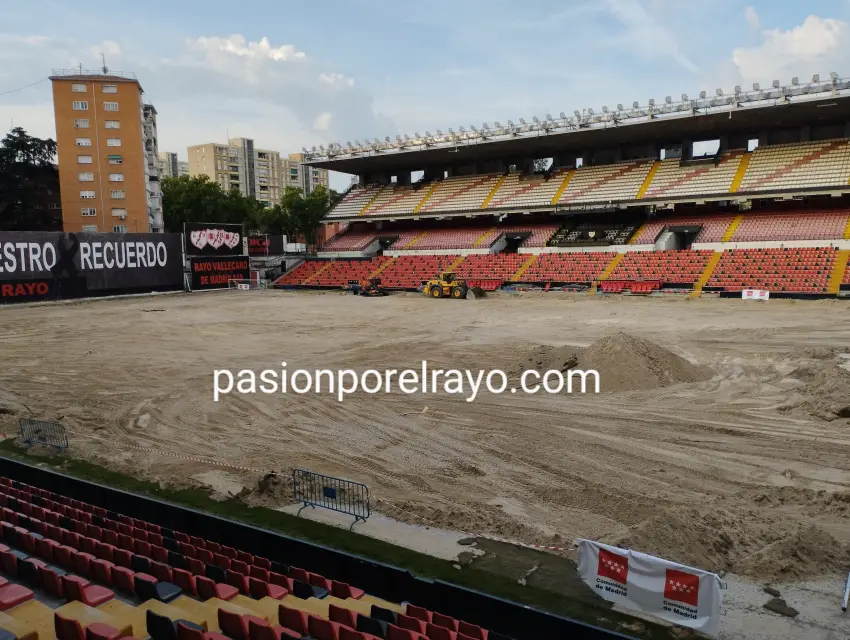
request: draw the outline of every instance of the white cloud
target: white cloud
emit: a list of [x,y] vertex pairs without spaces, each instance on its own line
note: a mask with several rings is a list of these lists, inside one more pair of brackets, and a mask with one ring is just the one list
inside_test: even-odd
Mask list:
[[321,73],[318,77],[320,81],[331,85],[340,84],[345,84],[351,87],[354,87],[354,79],[346,77],[344,74],[338,73]]
[[245,37],[239,34],[235,34],[225,38],[219,37],[201,37],[187,41],[188,47],[193,50],[211,53],[222,53],[251,58],[269,59],[275,61],[301,60],[306,58],[306,53],[297,50],[294,45],[287,44],[276,47],[272,46],[268,38],[264,37],[257,42],[247,41]]
[[692,73],[698,73],[699,69],[681,50],[674,34],[662,25],[636,0],[605,0],[605,6],[611,14],[627,28],[624,35],[617,34],[616,39],[621,46],[629,47],[640,54],[655,57],[661,56],[670,57],[686,69]]
[[744,13],[745,19],[750,27],[750,28],[754,30],[758,30],[761,26],[760,19],[754,7],[750,6],[746,6]]
[[313,124],[313,128],[318,131],[325,131],[329,130],[331,124],[332,118],[332,114],[329,112],[322,112],[316,119]]
[[814,73],[827,74],[845,67],[850,51],[850,30],[847,23],[836,19],[808,16],[803,23],[788,30],[772,29],[763,32],[764,41],[757,47],[735,49],[732,54],[732,60],[743,82],[771,80],[775,78],[787,82],[793,76],[808,78]]

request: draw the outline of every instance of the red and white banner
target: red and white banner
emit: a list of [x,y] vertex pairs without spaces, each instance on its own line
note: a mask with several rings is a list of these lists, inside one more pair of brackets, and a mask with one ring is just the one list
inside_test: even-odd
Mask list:
[[721,580],[716,574],[686,566],[643,553],[618,548],[581,538],[578,542],[578,570],[582,580],[604,599],[632,609],[647,613],[679,625],[695,629],[712,636],[718,634],[721,603]]
[[765,290],[746,289],[741,291],[742,299],[753,300],[769,300],[769,291]]

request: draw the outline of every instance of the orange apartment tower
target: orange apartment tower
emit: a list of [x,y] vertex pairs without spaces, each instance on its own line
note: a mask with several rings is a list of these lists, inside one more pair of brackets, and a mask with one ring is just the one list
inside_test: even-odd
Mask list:
[[63,224],[65,232],[93,231],[138,233],[161,230],[161,212],[158,221],[150,202],[160,194],[155,159],[152,169],[147,147],[156,147],[156,139],[150,140],[151,128],[146,116],[155,118],[155,110],[143,102],[143,89],[134,74],[110,72],[99,73],[80,69],[56,71],[51,75],[56,127]]

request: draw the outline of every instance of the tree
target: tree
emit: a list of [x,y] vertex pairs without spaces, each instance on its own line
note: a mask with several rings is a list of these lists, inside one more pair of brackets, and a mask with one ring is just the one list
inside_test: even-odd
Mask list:
[[314,188],[310,193],[305,195],[301,188],[287,187],[281,200],[281,216],[286,217],[291,217],[293,221],[293,226],[299,234],[303,236],[307,245],[314,245],[316,241],[316,231],[330,209],[330,194],[327,188],[321,185]]
[[329,189],[329,195],[330,207],[331,209],[337,205],[343,198],[347,192],[341,193],[333,189]]
[[162,181],[164,225],[167,231],[182,232],[184,222],[200,222],[244,224],[247,228],[261,230],[265,221],[264,207],[255,198],[242,196],[238,189],[227,193],[216,183],[211,181],[207,175],[199,176],[182,176],[174,178],[166,178]]
[[28,135],[24,129],[18,127],[11,130],[0,143],[0,230],[62,230],[60,208],[51,208],[51,204],[58,204],[59,185],[58,172],[53,162],[56,155],[56,143],[51,139],[41,139]]

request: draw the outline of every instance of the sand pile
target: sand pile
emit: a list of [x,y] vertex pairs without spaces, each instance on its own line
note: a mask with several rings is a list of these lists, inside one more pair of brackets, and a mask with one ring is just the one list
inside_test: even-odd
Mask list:
[[850,549],[819,527],[812,525],[800,527],[793,533],[768,545],[745,559],[735,568],[736,572],[757,576],[761,579],[778,580],[823,574],[844,570],[850,559]]
[[850,372],[836,364],[815,370],[807,367],[798,369],[790,375],[806,382],[806,386],[799,391],[804,397],[803,401],[788,406],[782,409],[786,411],[797,409],[824,420],[829,421],[841,418],[850,418]]
[[512,374],[519,375],[523,369],[535,369],[539,371],[554,369],[564,372],[570,369],[595,370],[599,373],[601,390],[605,392],[643,390],[653,389],[683,383],[701,382],[710,379],[714,374],[713,370],[692,363],[666,348],[647,340],[623,333],[619,333],[602,338],[587,348],[545,346],[536,348],[526,355]]
[[760,512],[757,523],[728,509],[679,509],[644,522],[613,543],[619,546],[634,549],[688,565],[716,572],[723,570],[769,580],[778,580],[833,573],[844,568],[850,559],[850,548],[817,526],[793,524],[782,514],[770,515]]

